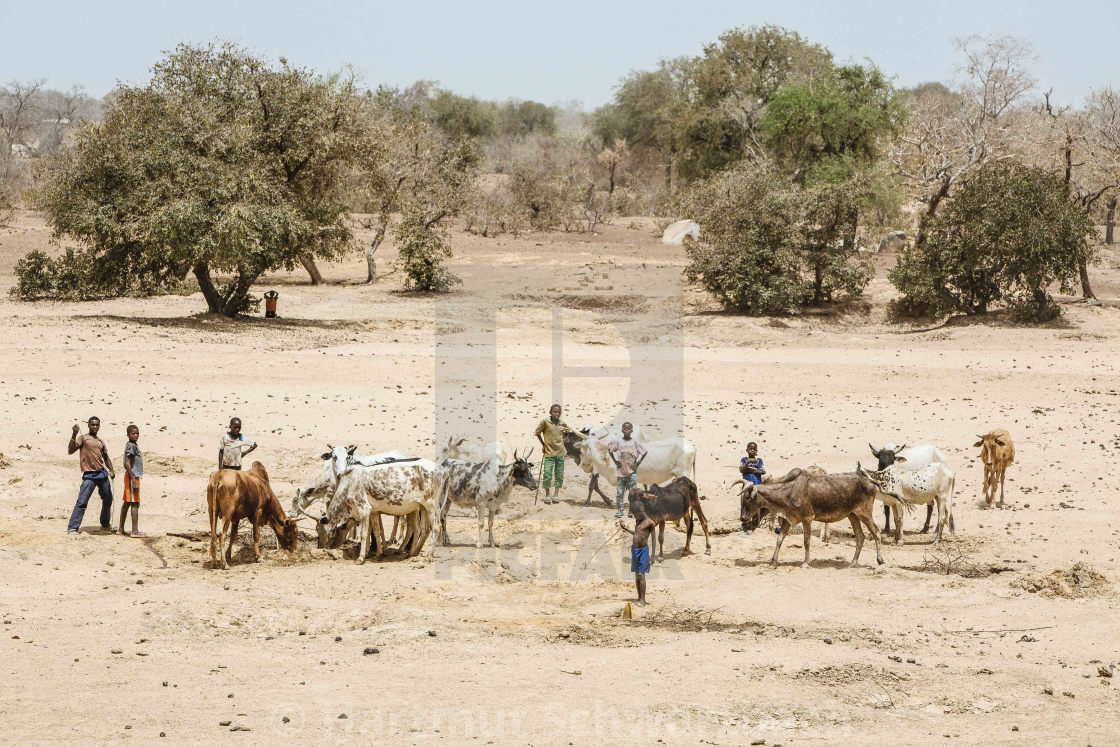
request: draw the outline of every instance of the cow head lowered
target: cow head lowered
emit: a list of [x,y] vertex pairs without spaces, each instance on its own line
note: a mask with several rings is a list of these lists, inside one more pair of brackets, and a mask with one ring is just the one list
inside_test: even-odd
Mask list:
[[532,469],[534,465],[528,461],[533,451],[532,447],[529,452],[520,458],[516,450],[513,455],[512,470],[513,481],[515,485],[524,487],[530,490],[537,490],[537,483],[533,474]]
[[903,463],[907,458],[898,456],[903,451],[908,447],[904,443],[901,447],[897,447],[892,443],[888,443],[881,449],[877,450],[869,442],[869,447],[872,453],[878,460],[877,470],[881,471],[885,469],[896,462]]
[[743,531],[748,532],[757,529],[766,510],[758,498],[756,492],[757,486],[742,479],[732,484],[741,486],[740,493],[741,514],[740,518]]

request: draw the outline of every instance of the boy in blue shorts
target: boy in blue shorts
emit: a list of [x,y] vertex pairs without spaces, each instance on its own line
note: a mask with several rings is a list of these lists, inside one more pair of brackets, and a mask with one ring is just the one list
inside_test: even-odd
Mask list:
[[631,511],[635,517],[636,524],[635,529],[630,531],[620,520],[618,527],[632,535],[631,562],[631,571],[635,573],[635,579],[638,596],[637,605],[646,607],[646,578],[651,566],[651,557],[648,545],[648,539],[656,523],[642,512],[640,505],[631,504]]

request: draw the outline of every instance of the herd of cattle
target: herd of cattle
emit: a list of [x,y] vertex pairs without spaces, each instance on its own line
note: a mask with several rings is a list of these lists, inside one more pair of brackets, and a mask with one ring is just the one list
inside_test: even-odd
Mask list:
[[[223,470],[211,474],[207,492],[211,538],[210,553],[212,567],[228,568],[240,520],[252,523],[253,553],[258,562],[260,526],[272,527],[281,548],[293,552],[299,540],[298,521],[314,520],[320,548],[338,548],[353,535],[358,544],[358,562],[363,564],[370,548],[380,560],[386,547],[397,542],[399,551],[409,557],[419,554],[435,528],[429,555],[438,543],[449,544],[446,519],[452,505],[477,511],[478,523],[477,547],[482,548],[484,527],[491,547],[496,545],[492,523],[516,486],[537,490],[530,452],[510,455],[500,443],[476,444],[451,437],[435,461],[390,451],[363,457],[354,446],[327,448],[319,474],[309,486],[296,490],[289,517],[270,486],[267,471],[258,461],[245,471]],[[820,467],[795,468],[779,478],[767,474],[760,485],[738,480],[742,527],[753,531],[767,516],[778,537],[771,563],[775,565],[783,541],[793,525],[804,528],[804,566],[808,565],[812,521],[822,522],[821,541],[828,542],[828,524],[848,519],[857,541],[852,566],[858,563],[866,529],[875,541],[878,563],[883,563],[880,534],[871,514],[876,499],[884,503],[885,532],[890,530],[891,507],[895,509],[894,539],[901,542],[904,513],[921,504],[928,507],[923,533],[928,531],[933,511],[937,510],[935,545],[940,542],[944,528],[956,532],[952,512],[956,478],[943,453],[932,445],[906,447],[890,444],[871,451],[879,462],[874,472],[858,465],[854,472],[828,474]],[[685,520],[687,535],[684,553],[689,554],[694,521],[700,522],[710,554],[710,537],[696,484],[694,446],[684,437],[650,440],[639,426],[632,435],[646,446],[647,455],[638,467],[637,480],[646,488],[630,491],[630,503],[658,523],[660,542],[659,561],[664,557],[664,522]],[[565,437],[566,453],[591,477],[585,507],[595,491],[611,506],[611,501],[598,487],[600,476],[614,486],[616,480],[606,448],[619,432],[611,427],[589,427]],[[998,428],[976,441],[984,468],[984,499],[990,505],[999,489],[999,505],[1003,504],[1005,471],[1014,459],[1014,447],[1007,431]],[[393,529],[386,542],[381,515],[394,517]],[[316,501],[324,504],[320,517],[307,512]]]

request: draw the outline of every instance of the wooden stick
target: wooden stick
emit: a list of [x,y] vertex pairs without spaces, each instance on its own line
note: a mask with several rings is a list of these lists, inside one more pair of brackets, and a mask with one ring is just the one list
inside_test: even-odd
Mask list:
[[1051,629],[1057,626],[1044,626],[1038,627],[1015,629],[1011,628],[1003,629],[977,630],[943,630],[946,633],[953,634],[976,633],[992,633],[1015,632],[1025,632]]

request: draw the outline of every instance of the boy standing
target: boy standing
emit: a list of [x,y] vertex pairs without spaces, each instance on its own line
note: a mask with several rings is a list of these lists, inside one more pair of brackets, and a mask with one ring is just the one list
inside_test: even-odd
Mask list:
[[636,440],[632,438],[633,427],[631,423],[625,422],[622,426],[622,436],[612,441],[608,448],[608,453],[614,466],[616,478],[616,518],[622,519],[623,515],[623,499],[625,494],[637,484],[636,471],[648,452],[646,448]]
[[635,505],[631,507],[635,518],[636,525],[634,530],[630,530],[620,520],[618,523],[620,528],[632,535],[631,562],[631,571],[635,573],[636,588],[638,595],[637,605],[646,607],[646,578],[651,566],[650,550],[648,546],[648,539],[656,523],[643,513],[640,506]]
[[220,441],[218,464],[218,470],[226,469],[241,470],[242,459],[258,447],[257,443],[251,440],[246,440],[241,432],[242,425],[239,418],[233,417],[230,422],[228,432],[224,433]]
[[763,464],[762,459],[757,456],[758,448],[757,443],[751,442],[747,444],[747,452],[748,456],[741,459],[740,468],[740,472],[745,480],[756,485],[761,484],[762,478],[766,473]]
[[143,462],[142,453],[138,445],[139,431],[137,425],[131,424],[126,429],[128,440],[125,446],[122,462],[124,470],[124,484],[122,508],[120,516],[119,527],[120,534],[125,535],[125,519],[131,508],[131,517],[132,529],[128,536],[136,538],[142,538],[146,536],[138,531],[138,513],[140,498],[140,482],[143,471]]
[[68,454],[79,452],[80,467],[82,471],[82,480],[77,500],[68,524],[68,536],[78,536],[84,513],[94,489],[98,490],[102,503],[100,515],[100,524],[103,529],[110,531],[112,496],[111,479],[116,476],[104,442],[97,436],[100,425],[99,417],[90,417],[87,423],[88,434],[79,435],[80,427],[74,424],[68,447]]
[[[553,404],[549,411],[549,418],[541,421],[534,432],[542,446],[543,456],[543,486],[546,494],[544,500],[544,504],[559,503],[559,494],[564,478],[564,461],[566,453],[563,440],[564,435],[571,432],[567,425],[560,420],[562,410],[559,404]],[[549,490],[555,476],[555,491],[550,498]]]

